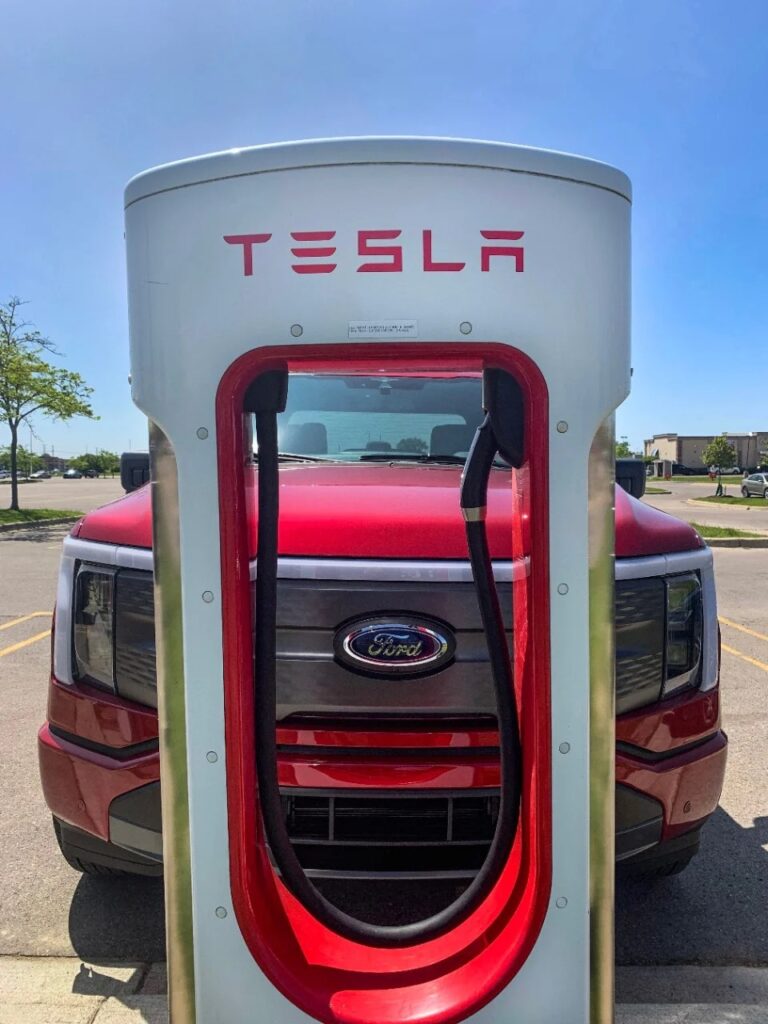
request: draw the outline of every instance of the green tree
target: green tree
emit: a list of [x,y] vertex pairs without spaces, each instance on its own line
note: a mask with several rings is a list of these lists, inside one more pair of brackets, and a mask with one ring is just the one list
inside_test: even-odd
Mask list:
[[[724,468],[729,468],[735,465],[736,455],[734,446],[728,442],[727,438],[724,434],[714,438],[703,450],[701,456],[705,466],[714,466],[719,475]],[[723,488],[722,483],[719,478],[715,494],[723,494]]]
[[67,467],[79,470],[81,472],[92,471],[101,475],[101,461],[98,453],[87,453],[82,455],[69,459]]
[[426,453],[428,449],[426,442],[422,438],[416,437],[408,437],[400,440],[396,446],[396,450],[400,451],[422,453]]
[[42,353],[59,354],[49,340],[20,316],[21,299],[12,296],[6,304],[0,304],[0,416],[8,425],[10,432],[11,510],[19,510],[18,493],[18,434],[20,425],[37,413],[58,420],[68,420],[76,416],[95,418],[89,399],[92,392],[78,373],[54,366],[42,359]]
[[115,453],[102,450],[92,453],[88,453],[69,459],[69,467],[77,469],[82,472],[93,471],[100,475],[114,474],[120,471],[120,457]]
[[100,473],[105,476],[109,474],[113,476],[120,472],[120,457],[117,453],[101,450],[98,454],[100,462]]
[[[43,460],[39,455],[27,450],[22,446],[18,444],[17,449],[17,463],[22,473],[30,473],[44,468]],[[10,445],[0,449],[0,470],[10,471],[11,465],[11,458]]]
[[736,464],[736,454],[734,446],[729,443],[725,434],[714,438],[703,450],[701,456],[705,466],[713,466],[719,471],[725,468],[730,468]]
[[615,443],[615,457],[618,458],[625,459],[634,458],[635,456],[631,449],[629,442],[624,437],[621,440]]

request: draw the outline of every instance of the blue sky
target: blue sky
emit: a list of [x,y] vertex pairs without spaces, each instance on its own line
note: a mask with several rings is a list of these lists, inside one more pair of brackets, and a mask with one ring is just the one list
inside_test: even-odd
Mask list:
[[95,388],[96,423],[78,419],[67,425],[37,420],[35,447],[63,453],[145,446],[145,425],[129,400],[121,190],[129,176],[152,165],[209,151],[287,139],[356,134],[430,134],[498,139],[586,154],[615,164],[632,176],[634,188],[633,394],[618,414],[617,432],[636,444],[651,433],[768,430],[768,4],[760,2],[542,2],[492,2],[488,0],[284,0],[198,4],[178,1],[4,0],[0,50],[0,224],[0,297],[17,294],[31,301],[26,312]]

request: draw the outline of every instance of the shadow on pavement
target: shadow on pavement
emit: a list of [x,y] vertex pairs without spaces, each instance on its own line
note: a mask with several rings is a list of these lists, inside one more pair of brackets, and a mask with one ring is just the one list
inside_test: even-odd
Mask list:
[[71,523],[47,525],[43,523],[23,527],[17,530],[8,530],[0,531],[0,544],[16,541],[24,541],[34,543],[61,543],[75,524],[74,519]]
[[[768,884],[768,817],[757,818],[751,827],[742,827],[723,810],[719,808],[703,831],[701,853],[682,874],[651,882],[621,880],[617,886],[616,915],[616,960],[618,964],[711,964],[768,965],[768,916],[764,911]],[[151,962],[165,959],[163,887],[161,879],[82,877],[76,887],[69,913],[69,935],[74,950],[82,959],[94,961],[116,959]]]
[[125,981],[119,981],[108,974],[102,974],[97,969],[81,963],[78,973],[73,980],[72,987],[72,993],[81,995],[115,997],[134,994],[141,983],[145,973],[145,968],[137,967]]
[[652,882],[622,880],[618,883],[616,895],[616,960],[618,964],[706,964],[758,966],[768,965],[768,916],[765,912],[768,881],[768,817],[756,818],[751,827],[743,827],[719,807],[703,830],[700,853],[682,874]]
[[104,877],[83,875],[75,889],[69,911],[69,935],[72,946],[78,956],[88,961],[98,961],[122,959],[147,963],[165,959],[164,899],[162,879],[139,877]]

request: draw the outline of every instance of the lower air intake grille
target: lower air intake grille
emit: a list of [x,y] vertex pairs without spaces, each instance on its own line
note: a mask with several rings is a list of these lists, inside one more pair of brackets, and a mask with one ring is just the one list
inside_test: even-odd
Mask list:
[[421,792],[417,795],[339,791],[332,793],[289,790],[282,793],[288,831],[302,866],[310,877],[321,878],[345,877],[386,879],[449,878],[460,879],[473,877],[483,863],[494,833],[499,807],[498,790],[473,790],[470,796],[459,792]]

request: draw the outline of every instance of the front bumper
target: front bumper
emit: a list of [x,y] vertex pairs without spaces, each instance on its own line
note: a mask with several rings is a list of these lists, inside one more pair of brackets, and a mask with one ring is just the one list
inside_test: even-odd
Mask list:
[[[400,726],[373,732],[365,729],[283,728],[278,730],[280,787],[296,822],[307,872],[316,877],[381,877],[386,864],[398,867],[387,875],[402,878],[466,878],[474,874],[500,783],[496,733],[489,728],[447,728],[443,734]],[[140,729],[114,731],[115,714],[84,715],[83,693],[54,681],[51,705],[60,721],[47,723],[39,732],[39,756],[45,799],[56,820],[157,863],[162,859],[158,740],[148,736],[147,712],[140,710]],[[682,835],[699,829],[718,804],[725,768],[727,740],[719,725],[716,693],[688,695],[618,720],[616,767],[616,856],[626,862]],[[389,843],[385,815],[401,815],[399,828],[409,828],[404,818],[430,820],[422,842],[412,836]],[[72,704],[79,710],[80,736],[61,727],[75,722],[62,711]],[[98,720],[112,722],[112,733],[106,737]],[[414,851],[410,869],[402,851],[407,845]],[[408,802],[408,813],[393,807],[392,800]],[[464,816],[464,833],[453,824]],[[130,716],[131,706],[123,702],[122,713]],[[341,855],[334,861],[333,845]],[[109,697],[111,712],[116,698]]]

